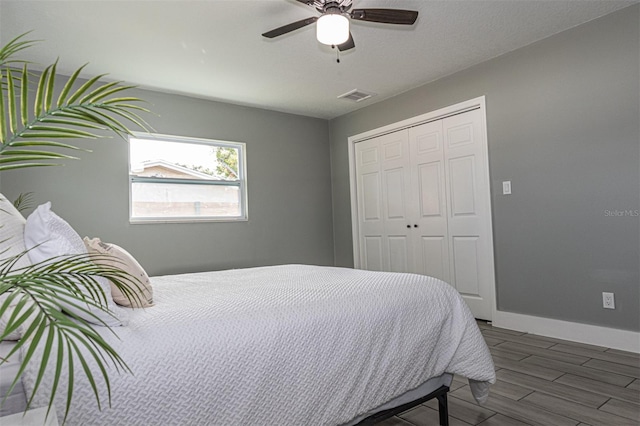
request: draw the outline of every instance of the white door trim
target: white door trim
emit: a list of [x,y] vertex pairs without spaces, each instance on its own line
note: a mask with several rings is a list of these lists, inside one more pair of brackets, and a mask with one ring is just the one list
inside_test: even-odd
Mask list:
[[[481,109],[481,122],[484,144],[488,146],[486,118],[486,109],[485,96],[479,97],[398,122],[355,135],[348,138],[349,173],[350,181],[351,214],[354,267],[360,269],[360,250],[358,242],[359,233],[358,222],[357,183],[356,172],[355,143],[388,133],[415,126],[465,112],[470,110]],[[481,196],[487,197],[486,201],[489,209],[489,221],[488,244],[492,249],[489,255],[490,265],[490,279],[492,290],[491,310],[494,317],[496,310],[495,271],[495,264],[494,260],[491,203],[490,190]],[[490,183],[489,170],[487,166],[486,171],[486,182]],[[488,147],[487,149],[487,164],[488,162]]]

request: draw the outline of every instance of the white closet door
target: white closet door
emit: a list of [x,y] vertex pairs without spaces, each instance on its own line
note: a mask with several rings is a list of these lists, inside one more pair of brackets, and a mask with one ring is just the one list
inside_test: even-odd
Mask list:
[[357,192],[359,239],[360,267],[367,270],[383,271],[383,250],[385,233],[384,228],[382,190],[381,165],[381,148],[378,138],[361,142],[355,145],[355,158],[357,170]]
[[412,201],[410,195],[410,181],[408,135],[406,130],[360,142],[356,145],[357,191],[358,196],[359,222],[360,266],[365,269],[398,272],[409,272],[413,264],[411,242],[411,225],[410,212],[412,208]]
[[414,127],[409,130],[409,135],[411,154],[411,167],[413,187],[413,196],[416,201],[416,216],[412,231],[414,236],[413,245],[415,264],[412,272],[435,277],[450,283],[450,273],[448,239],[445,175],[442,120],[433,122]]
[[380,141],[382,157],[382,182],[383,210],[386,238],[386,246],[383,252],[385,263],[385,270],[391,272],[410,272],[413,267],[412,239],[412,214],[414,206],[414,201],[411,190],[411,180],[409,142],[407,129],[378,137]]
[[480,110],[476,110],[443,119],[444,152],[448,219],[449,252],[451,273],[449,281],[462,295],[476,318],[492,319],[493,263],[488,172],[487,148]]
[[477,109],[400,130],[355,143],[354,149],[358,222],[357,228],[358,267],[365,269],[398,272],[411,272],[435,277],[449,283],[460,292],[476,318],[491,320],[494,301],[493,251],[487,141],[482,109]]

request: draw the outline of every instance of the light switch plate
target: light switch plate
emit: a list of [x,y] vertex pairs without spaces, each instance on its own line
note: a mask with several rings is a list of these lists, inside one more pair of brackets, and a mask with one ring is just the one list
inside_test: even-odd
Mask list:
[[503,181],[502,183],[503,191],[503,195],[510,195],[511,193],[511,181]]

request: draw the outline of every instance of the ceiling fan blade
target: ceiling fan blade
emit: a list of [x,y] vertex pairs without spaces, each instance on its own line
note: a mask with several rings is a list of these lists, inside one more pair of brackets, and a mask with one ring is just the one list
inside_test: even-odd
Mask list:
[[416,11],[396,9],[355,9],[350,13],[351,19],[373,22],[393,24],[410,25],[414,24],[418,16],[418,12]]
[[337,46],[337,47],[341,52],[354,48],[355,46],[354,40],[351,33],[349,35],[349,39],[345,42],[344,43]]
[[311,24],[317,21],[318,17],[311,17],[305,19],[288,24],[270,31],[263,33],[262,36],[269,38],[273,38],[293,31]]

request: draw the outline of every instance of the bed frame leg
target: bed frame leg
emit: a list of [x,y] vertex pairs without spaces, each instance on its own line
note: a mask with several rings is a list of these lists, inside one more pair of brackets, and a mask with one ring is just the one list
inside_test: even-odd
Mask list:
[[439,422],[441,426],[449,426],[448,413],[447,391],[437,396],[439,411]]
[[449,391],[449,387],[443,384],[442,386],[429,394],[412,401],[399,406],[375,413],[360,421],[356,426],[367,426],[376,424],[395,415],[403,412],[432,399],[435,397],[438,401],[439,411],[439,422],[441,426],[449,426],[448,413],[447,394]]

